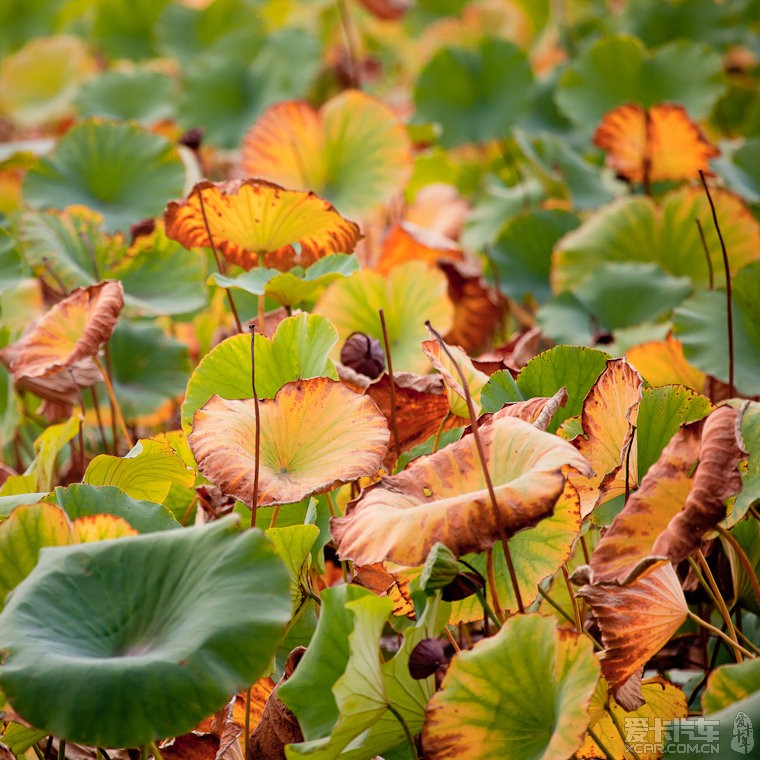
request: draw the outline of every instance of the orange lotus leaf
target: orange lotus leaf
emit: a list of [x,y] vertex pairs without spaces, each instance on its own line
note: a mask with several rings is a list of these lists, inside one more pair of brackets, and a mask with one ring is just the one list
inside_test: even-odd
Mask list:
[[404,188],[412,169],[411,144],[403,126],[389,108],[379,101],[359,91],[348,90],[331,99],[318,112],[303,101],[281,102],[269,107],[249,131],[243,143],[242,164],[246,174],[279,183],[287,187],[313,191],[330,199],[342,213],[355,214],[364,213],[379,205]]
[[75,540],[80,543],[99,541],[130,536],[138,533],[124,518],[110,514],[83,515],[72,522]]
[[624,359],[607,360],[607,366],[587,395],[584,401],[581,418],[583,433],[572,442],[590,463],[596,475],[589,478],[578,476],[570,478],[581,496],[581,513],[584,518],[598,505],[625,491],[626,476],[625,466],[628,459],[629,486],[637,485],[637,461],[635,443],[631,442],[643,385],[641,377]]
[[[610,684],[617,699],[621,701],[621,690],[627,683],[670,639],[686,619],[688,608],[680,583],[674,569],[668,561],[651,557],[644,560],[622,581],[592,581],[578,590],[577,594],[589,603],[600,628],[605,649],[601,656],[602,672]],[[625,699],[627,710],[632,702],[642,703],[639,690],[639,700]]]
[[0,350],[0,359],[9,369],[14,382],[20,387],[28,390],[51,402],[65,405],[74,403],[78,397],[78,388],[93,385],[102,379],[100,371],[92,360],[102,343],[108,340],[115,326],[123,305],[123,287],[118,281],[106,281],[86,288],[78,288],[43,315],[20,340]]
[[627,359],[631,365],[635,367],[650,386],[659,386],[673,384],[683,385],[700,393],[704,390],[705,373],[693,366],[685,359],[681,342],[669,335],[664,341],[653,341],[640,344],[630,349],[627,353]]
[[404,214],[405,221],[419,228],[439,234],[452,241],[458,240],[470,211],[470,206],[453,185],[442,183],[431,183],[421,188],[416,194]]
[[248,179],[215,183],[205,180],[197,183],[188,197],[180,201],[171,201],[167,206],[164,215],[167,236],[189,249],[194,246],[210,247],[212,242],[228,261],[247,270],[260,265],[286,271],[297,265],[307,267],[325,256],[335,253],[351,253],[360,237],[358,226],[340,216],[333,206],[313,193],[286,189],[265,180]]
[[[386,452],[390,434],[385,419],[371,399],[350,390],[341,383],[327,378],[315,378],[286,383],[274,398],[260,401],[261,431],[260,467],[258,505],[268,505],[296,502],[309,495],[327,491],[339,484],[376,473]],[[253,399],[226,400],[214,395],[195,415],[188,441],[202,474],[227,494],[233,495],[249,505],[253,492],[255,461],[255,404]]]
[[701,169],[705,172],[709,172],[708,160],[721,152],[706,139],[696,124],[690,120],[682,105],[662,104],[647,110],[636,104],[626,104],[618,107],[605,115],[594,136],[594,143],[607,152],[607,164],[619,175],[633,182],[677,180],[693,180]]
[[424,229],[410,222],[401,221],[392,227],[383,241],[380,257],[374,269],[381,273],[386,273],[396,265],[412,260],[422,260],[434,265],[440,259],[462,260],[464,256],[458,245],[453,241],[436,232]]
[[364,565],[389,560],[399,565],[412,566],[422,564],[436,541],[443,543],[458,556],[487,549],[502,538],[536,524],[552,512],[565,487],[567,473],[571,469],[588,474],[590,469],[585,459],[569,444],[516,418],[507,417],[494,421],[481,431],[481,438],[496,497],[497,515],[492,506],[472,435],[413,461],[407,469],[366,489],[359,498],[349,504],[344,517],[331,519],[331,531],[341,557],[353,559],[357,564]]

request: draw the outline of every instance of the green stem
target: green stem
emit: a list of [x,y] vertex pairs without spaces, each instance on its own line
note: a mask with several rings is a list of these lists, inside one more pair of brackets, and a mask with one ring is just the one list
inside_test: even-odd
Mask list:
[[621,740],[629,753],[633,756],[634,760],[640,760],[639,755],[628,745],[626,735],[623,726],[621,726],[618,719],[615,715],[613,710],[610,709],[608,703],[605,708],[605,710],[610,717],[613,724]]
[[699,625],[712,633],[722,639],[732,647],[734,651],[738,650],[752,659],[754,659],[754,655],[731,638],[718,628],[712,625],[689,610],[687,613],[688,617]]
[[[696,550],[697,561],[705,574],[705,577],[713,592],[713,598],[721,614],[726,622],[727,630],[728,634],[738,645],[738,641],[733,623],[727,606],[721,594],[717,583],[701,550]],[[741,662],[742,658],[740,653],[735,647],[735,654],[737,662]]]
[[607,760],[616,760],[615,756],[605,745],[601,739],[596,733],[590,725],[587,730],[589,734],[604,754],[606,759]]
[[581,620],[580,612],[577,601],[570,579],[568,571],[565,564],[562,564],[561,569],[569,595],[573,609],[574,623],[576,629],[579,634],[584,631]]
[[260,458],[261,433],[260,406],[256,387],[255,368],[255,333],[252,328],[251,335],[250,353],[251,357],[251,379],[252,393],[254,401],[254,418],[255,428],[254,432],[255,438],[254,477],[253,490],[251,500],[251,522],[250,527],[255,529],[259,492]]
[[340,512],[338,510],[334,500],[331,492],[327,491],[325,494],[329,509],[332,517],[336,517],[340,516]]
[[497,627],[500,627],[504,620],[503,612],[498,594],[495,572],[494,554],[493,547],[489,547],[486,551],[486,570],[489,589],[493,606],[498,622]]
[[389,379],[390,407],[390,416],[391,428],[394,440],[394,446],[397,462],[401,455],[396,416],[395,377],[394,379],[392,360],[389,337],[383,308],[378,309],[380,320]]
[[755,597],[757,604],[760,605],[760,584],[755,569],[738,540],[728,531],[718,525],[716,528],[717,532],[729,543],[735,552],[747,576]]
[[154,760],[163,760],[162,756],[155,742],[151,742],[149,746],[150,750],[152,751],[154,756]]
[[390,703],[386,703],[387,708],[400,724],[404,732],[407,741],[411,750],[414,760],[418,760],[418,756],[415,743],[410,731],[406,723],[401,715]]
[[451,410],[448,410],[442,419],[440,424],[436,432],[433,443],[432,449],[432,453],[437,452],[439,445],[444,426],[451,416]]
[[[134,442],[125,422],[120,406],[116,398],[109,374],[106,370],[99,358],[95,355],[94,361],[101,373],[104,381],[111,405],[112,415],[115,420],[121,429],[126,442],[131,450],[134,446]],[[116,449],[115,438],[114,439],[114,449]]]

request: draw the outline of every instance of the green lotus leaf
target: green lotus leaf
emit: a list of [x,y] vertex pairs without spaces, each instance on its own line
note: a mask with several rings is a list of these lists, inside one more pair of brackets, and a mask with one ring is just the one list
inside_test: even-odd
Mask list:
[[112,119],[132,120],[147,126],[173,117],[173,83],[170,77],[162,73],[145,69],[136,69],[132,71],[107,71],[88,81],[81,87],[75,102],[80,114],[85,117],[98,117]]
[[99,45],[110,58],[115,59],[124,58],[134,60],[155,57],[153,27],[161,13],[171,0],[98,0],[97,5],[93,8],[94,16],[91,32],[91,39]]
[[685,40],[677,40],[653,52],[647,51],[641,41],[629,36],[603,36],[580,54],[561,77],[555,98],[560,109],[576,124],[589,131],[594,129],[604,114],[625,103],[637,103],[646,108],[664,102],[682,103],[692,118],[701,119],[707,117],[716,101],[725,92],[726,82],[720,55],[707,46]]
[[91,460],[83,476],[83,483],[98,486],[117,486],[132,498],[161,503],[167,496],[172,482],[189,487],[195,483],[195,473],[189,470],[168,444],[154,440],[148,439],[138,441],[131,451],[123,457],[101,454]]
[[[289,746],[286,751],[288,758],[309,757],[325,760],[339,756],[348,760],[362,760],[404,745],[405,735],[398,716],[403,720],[412,736],[421,730],[425,705],[435,689],[433,677],[417,681],[411,678],[408,669],[409,654],[420,640],[437,634],[445,619],[447,608],[430,602],[416,627],[407,629],[402,647],[394,658],[383,664],[378,656],[380,634],[391,608],[390,600],[376,596],[354,585],[329,588],[323,594],[323,606],[314,638],[297,671],[279,691],[281,699],[297,715],[306,742]],[[390,703],[397,715],[387,708]]]
[[167,200],[182,194],[185,174],[184,166],[177,152],[164,137],[146,131],[135,124],[89,120],[73,127],[61,138],[52,154],[41,159],[38,164],[27,172],[23,188],[24,200],[34,208],[63,208],[78,204],[88,206],[103,215],[107,232],[128,231],[131,225],[143,219],[160,214]]
[[729,560],[733,582],[735,604],[755,614],[760,614],[760,601],[756,596],[752,581],[760,577],[760,520],[742,520],[734,525],[731,532],[748,559],[751,567],[754,568],[754,579],[739,558],[736,550],[728,540],[721,536],[721,541],[725,553]]
[[[284,384],[295,380],[322,377],[337,379],[337,371],[328,356],[338,337],[330,321],[318,315],[304,313],[284,320],[278,326],[271,340],[257,333],[255,337],[256,387],[259,398],[273,398]],[[215,394],[227,400],[252,398],[251,371],[251,336],[240,334],[227,339],[218,345],[201,360],[190,378],[182,408],[182,425],[189,429],[194,414]]]
[[183,90],[178,107],[179,124],[186,129],[202,127],[208,141],[222,148],[238,148],[248,127],[274,102],[301,97],[310,85],[319,65],[320,49],[318,41],[307,31],[290,28],[269,35],[258,45],[249,43],[247,58],[222,56],[212,52],[199,57],[184,69]]
[[40,0],[31,5],[20,0],[0,4],[0,28],[4,29],[0,40],[0,54],[4,55],[7,51],[19,48],[28,40],[55,32],[57,19],[59,12],[59,0]]
[[560,210],[537,210],[524,213],[509,220],[491,248],[490,258],[502,292],[514,299],[524,300],[531,295],[539,304],[545,301],[552,295],[549,280],[552,250],[561,237],[579,225],[580,221],[576,215]]
[[[265,671],[291,613],[287,571],[264,536],[258,530],[239,532],[232,517],[208,525],[43,551],[36,568],[12,596],[0,618],[0,647],[7,655],[0,669],[0,685],[15,710],[33,725],[62,738],[91,745],[119,747],[141,745],[161,737],[179,735],[222,706],[232,694],[253,682]],[[61,699],[60,694],[77,694],[77,699]]]
[[569,757],[581,746],[589,721],[588,706],[601,672],[587,637],[570,635],[557,629],[553,620],[535,614],[510,618],[495,636],[477,643],[471,650],[458,653],[450,665],[440,691],[434,695],[427,708],[423,740],[426,758],[433,760],[456,757],[466,760],[487,760],[508,757],[512,760],[561,760]]
[[760,139],[756,138],[745,141],[740,147],[713,161],[714,168],[723,178],[729,187],[750,202],[755,204],[760,203]]
[[536,323],[541,329],[544,335],[558,345],[591,345],[596,343],[598,332],[593,323],[593,318],[588,311],[570,291],[563,291],[555,296],[540,307],[536,315]]
[[440,49],[421,71],[417,79],[414,94],[417,121],[440,123],[442,130],[440,142],[446,148],[468,143],[475,143],[506,137],[509,130],[526,111],[529,104],[533,78],[526,54],[513,43],[493,37],[486,37],[475,50],[447,47]]
[[506,403],[526,400],[517,385],[509,370],[500,370],[491,375],[487,383],[483,387],[480,395],[483,411],[492,413],[497,411],[503,407]]
[[48,492],[28,492],[30,493],[17,494],[0,496],[0,522],[11,514],[13,510],[20,506],[31,505],[35,504],[48,495]]
[[4,603],[9,593],[19,585],[32,571],[37,564],[41,549],[45,547],[67,545],[73,541],[70,522],[64,512],[56,506],[42,502],[34,505],[17,507],[8,519],[0,525],[0,609]]
[[43,125],[71,115],[73,100],[81,83],[95,71],[95,63],[88,51],[86,44],[77,37],[60,35],[33,39],[18,51],[0,61],[0,113],[26,127]]
[[[17,723],[9,722],[0,736],[4,745],[8,747],[17,756],[22,755],[35,744],[47,736],[46,732],[24,726]],[[0,714],[5,700],[0,692]]]
[[[708,374],[724,382],[728,381],[729,360],[726,315],[727,311],[725,291],[703,291],[695,294],[683,302],[674,312],[673,333],[682,343],[684,355],[689,362]],[[732,280],[732,302],[735,384],[738,391],[745,396],[760,395],[760,261],[745,267]]]
[[636,450],[639,484],[649,469],[659,458],[664,448],[682,425],[706,417],[713,409],[709,399],[683,386],[674,385],[643,389],[637,413]]
[[290,307],[305,301],[312,301],[332,282],[349,275],[358,270],[358,263],[355,255],[341,254],[330,254],[305,269],[295,267],[286,273],[263,267],[258,267],[235,277],[231,277],[217,273],[211,273],[209,280],[221,287],[239,289],[254,295],[265,295],[283,306]]
[[[620,199],[595,212],[577,229],[567,234],[557,245],[553,258],[552,283],[555,292],[569,291],[575,293],[577,288],[603,265],[615,263],[656,263],[668,274],[678,278],[689,277],[696,288],[707,288],[709,284],[709,270],[695,220],[700,219],[711,260],[715,286],[720,288],[725,280],[720,244],[713,222],[709,204],[702,189],[682,188],[666,193],[658,207],[651,199],[642,196]],[[760,226],[738,197],[725,191],[715,190],[713,196],[727,249],[731,273],[735,274],[744,266],[760,257]],[[673,282],[668,289],[678,291]]]
[[746,472],[743,476],[743,486],[735,501],[731,512],[724,527],[729,528],[742,518],[747,512],[751,505],[756,505],[760,498],[760,405],[756,402],[750,402],[742,417],[742,437],[744,444],[744,448],[749,454]]
[[310,565],[311,549],[319,535],[319,528],[315,525],[294,525],[280,528],[272,528],[266,531],[267,538],[271,541],[278,554],[283,560],[287,569],[290,580],[290,591],[294,613],[304,601],[303,588],[307,588],[306,579]]
[[117,486],[98,486],[81,483],[76,483],[64,488],[58,486],[54,491],[55,502],[73,520],[81,517],[102,514],[115,515],[122,518],[140,533],[145,533],[180,528],[179,524],[167,507],[161,504],[149,501],[133,499]]
[[606,367],[606,361],[610,358],[606,353],[594,349],[575,346],[557,346],[533,358],[522,370],[516,381],[518,388],[526,399],[537,397],[552,397],[560,388],[565,387],[568,392],[568,398],[564,407],[559,408],[552,418],[547,432],[554,432],[567,419],[580,414],[583,402],[589,390]]

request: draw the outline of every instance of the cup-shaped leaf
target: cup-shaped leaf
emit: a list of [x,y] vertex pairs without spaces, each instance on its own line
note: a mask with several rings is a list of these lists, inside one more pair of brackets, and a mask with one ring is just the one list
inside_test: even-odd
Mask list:
[[331,99],[318,112],[302,101],[281,102],[270,107],[254,125],[246,136],[243,147],[243,168],[247,174],[279,183],[287,187],[313,191],[331,201],[344,214],[362,214],[390,199],[393,194],[402,190],[411,173],[411,145],[403,126],[387,106],[362,92],[349,90]]
[[510,618],[496,635],[477,644],[471,650],[458,653],[451,662],[441,690],[434,695],[427,708],[423,739],[425,757],[434,760],[456,757],[465,760],[493,758],[560,760],[570,757],[581,744],[589,721],[588,707],[599,678],[599,666],[589,641],[585,637],[559,630],[551,619],[536,615]]
[[[262,265],[286,271],[296,265],[307,267],[319,259],[334,253],[351,253],[360,237],[358,226],[340,216],[333,206],[310,192],[287,190],[266,180],[249,180],[218,183],[203,181],[197,184],[186,200],[169,202],[164,215],[167,235],[186,247],[214,245],[230,263],[239,265],[247,270]],[[203,207],[199,195],[203,196]]]
[[508,536],[537,523],[552,512],[565,487],[566,475],[570,468],[585,473],[591,472],[588,463],[570,444],[517,418],[505,416],[482,428],[480,434],[496,498],[497,512],[492,506],[476,448],[474,436],[470,435],[430,455],[415,460],[408,469],[369,488],[348,507],[345,516],[331,520],[331,529],[341,556],[362,565],[388,560],[410,566],[422,564],[435,543],[440,541],[458,556],[487,549],[499,540],[504,533]]
[[[0,647],[6,655],[0,670],[0,686],[14,709],[30,723],[61,738],[98,746],[134,746],[190,730],[203,718],[221,707],[234,692],[256,680],[268,665],[291,613],[287,571],[267,540],[258,530],[239,533],[232,519],[226,519],[206,526],[45,550],[32,574],[15,590],[0,618]],[[62,694],[76,695],[76,699],[61,699]]]
[[[353,392],[340,383],[327,378],[315,378],[286,383],[273,399],[260,400],[261,432],[260,465],[258,505],[266,505],[296,502],[310,495],[329,490],[338,484],[376,473],[386,452],[390,434],[385,419],[371,399]],[[255,403],[253,399],[226,400],[214,395],[195,415],[192,430],[188,440],[201,472],[224,492],[249,503],[253,493],[256,446],[255,441]]]

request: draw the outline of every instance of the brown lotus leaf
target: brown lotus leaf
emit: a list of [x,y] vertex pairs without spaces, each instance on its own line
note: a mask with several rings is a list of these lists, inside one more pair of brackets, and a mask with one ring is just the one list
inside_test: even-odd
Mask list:
[[693,180],[700,169],[709,174],[709,160],[720,154],[719,150],[706,139],[697,125],[689,119],[687,112],[681,105],[667,104],[657,105],[647,110],[636,104],[626,104],[616,108],[605,115],[594,136],[594,143],[607,152],[607,164],[620,176],[632,182],[679,180]]
[[[325,256],[335,253],[350,253],[360,238],[359,226],[341,217],[331,204],[310,192],[285,189],[265,180],[247,179],[215,183],[205,180],[196,184],[188,197],[181,201],[171,201],[167,206],[164,215],[167,236],[189,249],[195,246],[209,247],[213,244],[228,262],[249,270],[259,265],[286,271],[297,265],[307,267]],[[200,194],[204,199],[201,207]]]
[[[439,429],[443,432],[467,424],[466,420],[451,414],[441,375],[418,375],[411,373],[394,373],[395,416],[399,439],[399,450],[404,452],[425,441],[437,433]],[[372,398],[390,425],[391,411],[390,377],[386,372],[367,388],[367,395]],[[391,442],[384,463],[390,473],[396,461],[394,433],[391,429]]]
[[[297,502],[306,496],[330,490],[340,484],[376,473],[387,450],[389,432],[385,419],[371,399],[347,389],[341,382],[322,377],[286,383],[278,392],[275,399],[260,400],[261,436],[258,505],[267,505]],[[195,415],[188,441],[201,473],[224,492],[250,504],[253,493],[256,448],[255,441],[255,399],[226,400],[214,395]]]
[[422,564],[435,542],[442,542],[457,556],[487,549],[501,539],[533,525],[552,513],[556,503],[563,491],[569,469],[590,473],[588,463],[574,448],[557,437],[543,432],[516,418],[506,417],[494,421],[480,432],[480,436],[494,489],[497,514],[491,502],[472,435],[413,461],[407,469],[366,489],[359,498],[348,505],[345,516],[331,520],[331,531],[340,556],[362,565],[389,560],[399,565],[412,566]]
[[611,359],[587,395],[582,407],[581,422],[584,435],[577,436],[572,442],[591,464],[595,475],[589,478],[574,476],[570,479],[578,490],[581,500],[581,513],[584,518],[598,505],[624,492],[626,477],[625,464],[628,459],[629,486],[635,486],[637,482],[637,461],[635,443],[631,441],[636,421],[643,383],[639,373],[624,359]]
[[[602,672],[610,684],[616,697],[620,694],[625,702],[632,705],[636,699],[629,681],[670,639],[687,618],[688,608],[680,583],[673,567],[667,560],[655,557],[648,557],[636,566],[623,581],[598,581],[591,577],[591,582],[578,590],[577,595],[588,602],[600,627],[604,649],[601,655]],[[641,704],[640,692],[637,704]]]
[[416,194],[404,215],[405,221],[422,228],[439,234],[452,241],[458,240],[470,209],[468,204],[453,185],[442,183],[431,183],[421,188]]
[[739,463],[746,455],[740,444],[741,415],[737,410],[727,406],[720,406],[705,419],[698,457],[699,461],[693,479],[693,485],[689,493],[683,510],[674,516],[655,542],[652,550],[653,554],[666,556],[674,563],[680,562],[700,546],[706,532],[714,529],[718,523],[726,517],[726,500],[741,491],[742,481]]
[[393,615],[415,618],[415,611],[409,592],[409,579],[404,579],[402,575],[397,576],[388,571],[382,563],[377,563],[372,565],[356,567],[352,583],[361,586],[370,590],[378,596],[387,596],[393,601]]
[[[485,414],[480,417],[478,422],[479,428],[490,425],[492,421],[507,417],[515,417],[531,424],[539,430],[546,430],[552,417],[559,407],[565,405],[567,398],[567,390],[562,388],[552,397],[536,397],[523,401],[506,403],[500,410],[492,414]],[[467,426],[464,432],[465,436],[471,433],[471,426]]]
[[393,226],[383,241],[380,256],[375,267],[378,272],[385,274],[393,267],[411,260],[422,260],[432,265],[441,260],[461,261],[464,257],[463,253],[456,243],[437,232],[425,229],[410,222],[402,221]]
[[439,261],[438,266],[447,277],[449,298],[454,305],[454,322],[452,328],[444,337],[447,343],[461,346],[467,353],[473,353],[487,346],[497,329],[501,326],[506,310],[506,302],[496,289],[486,283],[478,270],[469,265],[452,261]]
[[594,551],[591,561],[594,577],[600,581],[622,580],[644,557],[658,553],[653,551],[654,542],[667,526],[670,520],[682,510],[693,484],[692,471],[698,458],[704,419],[683,426],[671,439],[643,479],[638,490],[632,493],[624,508],[616,517]]
[[101,344],[109,339],[123,306],[123,287],[119,281],[106,281],[86,288],[77,288],[67,297],[51,308],[20,340],[4,349],[2,354],[9,367],[14,382],[30,382],[72,371],[73,375],[68,384],[57,377],[54,386],[63,396],[72,383],[80,385],[100,379],[100,373],[91,372],[92,364],[89,360],[96,355]]
[[635,367],[650,386],[658,386],[674,384],[680,384],[701,393],[705,384],[705,374],[687,361],[684,356],[681,342],[669,335],[664,341],[653,341],[640,344],[630,349],[627,353],[627,359],[630,364]]

